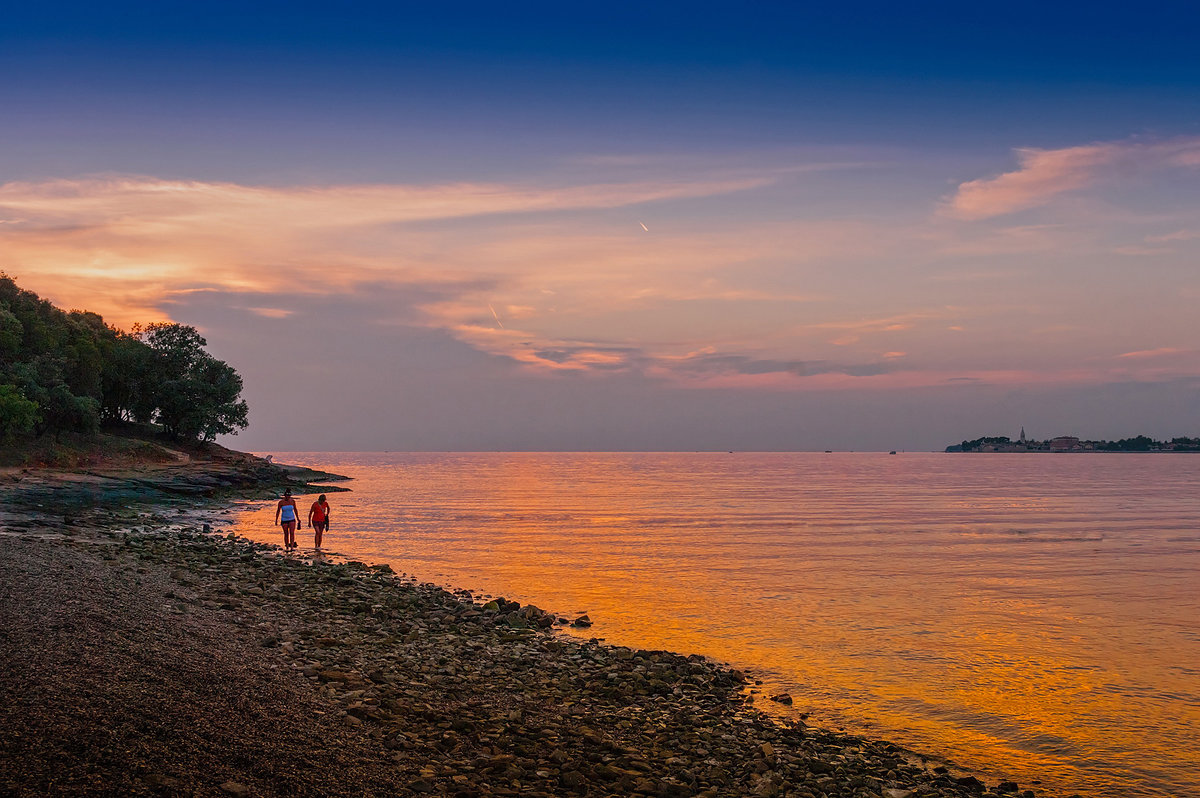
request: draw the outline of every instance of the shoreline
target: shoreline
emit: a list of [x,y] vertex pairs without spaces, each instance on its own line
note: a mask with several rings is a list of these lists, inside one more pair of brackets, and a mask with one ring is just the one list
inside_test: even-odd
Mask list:
[[[984,785],[973,776],[915,764],[907,751],[893,744],[771,719],[745,701],[745,676],[696,655],[626,648],[549,633],[556,619],[543,611],[503,601],[481,606],[467,593],[409,581],[354,561],[316,564],[281,554],[279,547],[211,533],[230,512],[216,499],[167,493],[167,500],[124,507],[37,509],[27,502],[13,502],[9,485],[1,483],[0,526],[16,559],[28,565],[26,581],[34,585],[63,578],[57,562],[73,564],[70,574],[98,572],[158,585],[165,622],[200,622],[225,633],[213,636],[217,652],[233,645],[241,661],[271,675],[302,701],[271,710],[297,724],[331,724],[355,763],[356,794],[512,795],[819,796],[970,796],[984,794]],[[210,774],[161,752],[142,758],[161,763],[139,778],[100,773],[101,783],[137,794],[203,795],[340,794],[332,785],[295,781],[286,768],[249,756],[240,770]],[[1,782],[18,794],[36,794],[50,785],[13,782],[24,774],[44,773],[45,752],[27,746],[6,764]],[[254,718],[264,710],[235,683],[224,685],[225,694]],[[988,788],[987,794],[1046,796],[1008,782]],[[79,754],[64,772],[99,768],[93,755]],[[67,657],[61,679],[68,684],[81,680]],[[1,633],[11,649],[14,622],[6,612]],[[47,636],[35,628],[24,644],[38,648]],[[8,737],[17,718],[8,717],[0,733]],[[102,716],[93,736],[103,738],[106,721]],[[86,595],[72,607],[87,613]],[[145,734],[151,748],[163,735]],[[106,625],[121,626],[118,613]],[[55,658],[49,650],[34,661]]]

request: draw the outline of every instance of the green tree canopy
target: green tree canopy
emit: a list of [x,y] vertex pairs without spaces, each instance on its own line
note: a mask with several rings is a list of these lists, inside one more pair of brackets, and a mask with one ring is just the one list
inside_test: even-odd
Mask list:
[[192,327],[173,323],[148,325],[139,336],[153,352],[151,371],[155,375],[157,419],[173,437],[213,440],[216,435],[233,433],[247,426],[248,406],[239,396],[243,386],[242,379],[232,367],[208,354],[204,349],[208,342]]
[[8,384],[0,384],[0,442],[8,442],[14,434],[31,432],[41,419],[37,403],[26,398],[16,386]]
[[206,342],[193,327],[173,323],[153,324],[127,333],[105,324],[99,314],[83,311],[62,311],[0,272],[0,435],[94,432],[101,423],[122,420],[160,423],[173,437],[212,440],[217,434],[234,434],[247,426],[248,407],[240,397],[243,381],[234,369],[205,351]]

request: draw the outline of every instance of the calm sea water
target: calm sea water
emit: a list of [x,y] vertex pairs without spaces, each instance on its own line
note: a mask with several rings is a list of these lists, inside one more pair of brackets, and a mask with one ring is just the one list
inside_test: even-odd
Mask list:
[[[421,579],[529,602],[568,615],[586,611],[596,624],[588,633],[621,644],[702,653],[748,669],[764,682],[757,704],[775,711],[765,694],[786,689],[810,722],[879,736],[988,774],[1012,776],[1024,784],[1104,796],[1200,796],[1200,455],[716,454],[385,454],[275,453],[277,458],[353,476],[352,493],[330,494],[334,522],[325,548],[394,567]],[[270,508],[256,505],[237,519],[239,534],[280,542]]]

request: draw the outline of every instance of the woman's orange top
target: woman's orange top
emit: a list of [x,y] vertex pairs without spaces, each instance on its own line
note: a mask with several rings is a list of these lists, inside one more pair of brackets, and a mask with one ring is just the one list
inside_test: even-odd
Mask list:
[[311,510],[313,522],[317,522],[320,523],[325,521],[327,505],[318,501],[313,503]]

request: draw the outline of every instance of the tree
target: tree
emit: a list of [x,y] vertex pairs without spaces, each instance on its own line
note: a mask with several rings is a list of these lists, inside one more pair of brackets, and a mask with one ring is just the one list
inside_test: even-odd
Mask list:
[[155,352],[135,335],[118,332],[115,336],[102,372],[102,418],[107,421],[133,421],[149,424],[154,418],[156,410],[157,389],[155,383]]
[[983,437],[972,440],[965,440],[960,443],[962,451],[972,451],[977,450],[986,444],[1005,445],[1010,444],[1012,440],[1007,436],[993,436],[989,437]]
[[11,362],[15,359],[20,350],[23,339],[24,328],[20,321],[9,309],[6,304],[0,301],[0,360]]
[[38,407],[33,428],[38,435],[68,431],[93,432],[98,426],[103,363],[108,339],[112,332],[96,314],[77,312],[68,314],[31,292],[21,289],[7,276],[0,272],[0,383],[13,385],[23,398]]
[[247,426],[248,407],[240,397],[243,381],[233,368],[205,352],[206,340],[192,327],[173,323],[153,324],[128,334],[105,324],[99,315],[85,311],[65,312],[0,273],[0,386],[11,386],[3,394],[5,414],[0,429],[7,436],[31,430],[40,436],[70,431],[95,432],[101,421],[160,422],[173,437],[211,440],[220,434],[234,434]]
[[1160,448],[1162,444],[1145,435],[1139,435],[1131,438],[1122,439],[1112,442],[1104,442],[1096,448],[1107,451],[1151,451],[1149,450]]
[[43,428],[41,432],[54,432],[56,439],[61,431],[70,431],[93,434],[97,431],[99,423],[99,402],[92,397],[78,396],[72,393],[65,384],[58,384],[46,391],[41,410]]
[[39,412],[38,404],[26,398],[16,386],[8,384],[0,384],[0,441],[5,442],[9,441],[14,434],[27,433],[32,431],[34,427],[41,419]]
[[204,350],[207,343],[194,327],[173,323],[150,324],[138,334],[153,352],[152,374],[155,394],[156,419],[173,438],[196,438],[210,442],[219,434],[234,434],[248,425],[248,405],[239,398],[243,385],[241,378],[230,365],[213,357]]

